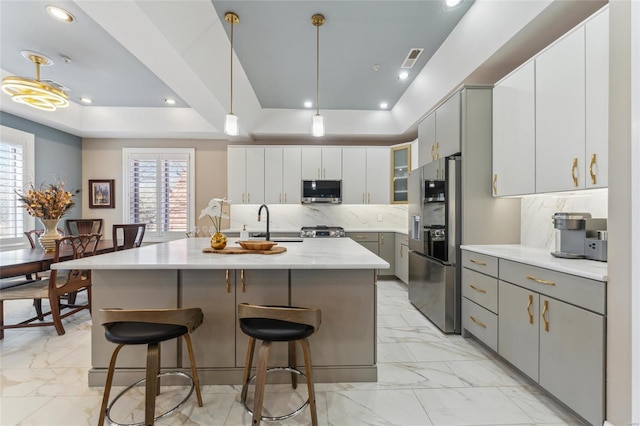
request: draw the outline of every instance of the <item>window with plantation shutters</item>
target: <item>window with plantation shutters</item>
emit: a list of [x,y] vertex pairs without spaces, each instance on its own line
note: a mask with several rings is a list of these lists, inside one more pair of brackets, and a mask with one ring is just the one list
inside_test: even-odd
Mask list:
[[27,214],[16,194],[16,190],[23,191],[33,180],[34,156],[34,135],[0,125],[0,245],[20,244],[26,242],[23,232],[34,228],[34,219]]
[[125,174],[124,184],[125,196],[124,205],[125,223],[146,223],[145,237],[164,239],[183,237],[190,227],[193,214],[193,163],[194,149],[142,149],[124,148]]

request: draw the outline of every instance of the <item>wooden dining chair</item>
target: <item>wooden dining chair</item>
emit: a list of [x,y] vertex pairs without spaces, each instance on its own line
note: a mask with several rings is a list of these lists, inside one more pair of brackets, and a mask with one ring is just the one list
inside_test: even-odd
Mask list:
[[[65,331],[61,320],[84,309],[91,311],[91,271],[81,269],[59,270],[52,269],[48,280],[38,280],[25,284],[0,290],[0,339],[4,338],[4,330],[14,328],[48,326],[54,326],[58,334],[63,335]],[[41,318],[36,316],[15,324],[5,324],[3,312],[4,300],[49,299],[50,311],[43,314]],[[73,259],[81,258],[95,254],[101,234],[92,234],[64,237],[56,241],[56,247],[52,263],[58,263],[61,251],[71,251]],[[68,300],[64,304],[60,297],[84,290],[87,292],[87,303],[80,305]],[[45,317],[51,315],[51,321],[43,321]],[[62,314],[63,309],[70,309]]]
[[[146,224],[114,224],[112,227],[112,238],[114,249],[114,251],[136,248],[140,247],[145,233]],[[123,244],[119,244],[121,240]]]
[[[35,230],[25,231],[24,233],[28,240],[32,249],[36,249],[36,243],[40,236],[44,233],[44,229],[33,229]],[[65,235],[65,230],[57,227],[57,231],[63,236]]]
[[67,235],[78,235],[89,234],[93,233],[102,234],[103,222],[103,218],[98,218],[94,219],[67,219],[66,222]]

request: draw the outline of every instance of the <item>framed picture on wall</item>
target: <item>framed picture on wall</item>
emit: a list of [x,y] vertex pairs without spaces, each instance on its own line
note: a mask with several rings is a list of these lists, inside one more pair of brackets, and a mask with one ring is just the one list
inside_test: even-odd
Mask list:
[[109,180],[89,180],[89,208],[115,208],[115,194],[114,179]]

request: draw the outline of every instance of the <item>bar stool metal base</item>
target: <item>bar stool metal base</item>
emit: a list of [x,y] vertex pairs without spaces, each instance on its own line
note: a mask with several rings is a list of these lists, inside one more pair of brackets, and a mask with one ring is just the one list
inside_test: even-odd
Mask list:
[[[169,416],[177,410],[189,399],[193,392],[195,387],[193,378],[189,375],[183,372],[175,371],[168,372],[159,373],[157,377],[170,376],[180,376],[189,379],[191,386],[189,391],[184,399],[175,406],[164,413],[154,418],[154,422],[162,418]],[[114,404],[127,392],[141,383],[146,381],[146,379],[141,379],[121,391],[111,402],[106,409],[106,420],[113,426],[144,426],[145,422],[144,421],[137,423],[118,423],[112,420],[110,416],[110,411]]]
[[[277,421],[287,419],[299,415],[309,404],[309,398],[298,408],[290,413],[279,416],[266,416],[262,415],[260,420],[269,421]],[[307,376],[303,373],[297,369],[292,367],[274,367],[266,369],[267,374],[274,371],[285,371],[296,374],[302,376],[307,380]],[[249,380],[247,384],[243,386],[242,393],[241,395],[246,395],[247,393],[246,389],[249,385],[256,377],[254,374]],[[246,411],[253,417],[253,410],[248,407],[245,399],[241,401]]]

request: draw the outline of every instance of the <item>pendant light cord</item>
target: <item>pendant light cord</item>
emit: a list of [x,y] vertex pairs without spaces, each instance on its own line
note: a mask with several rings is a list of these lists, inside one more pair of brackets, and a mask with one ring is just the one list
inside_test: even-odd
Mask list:
[[234,24],[232,20],[231,24],[230,39],[230,114],[233,114],[233,36]]
[[316,26],[317,31],[316,60],[316,98],[317,114],[315,115],[319,115],[319,32],[320,26]]

